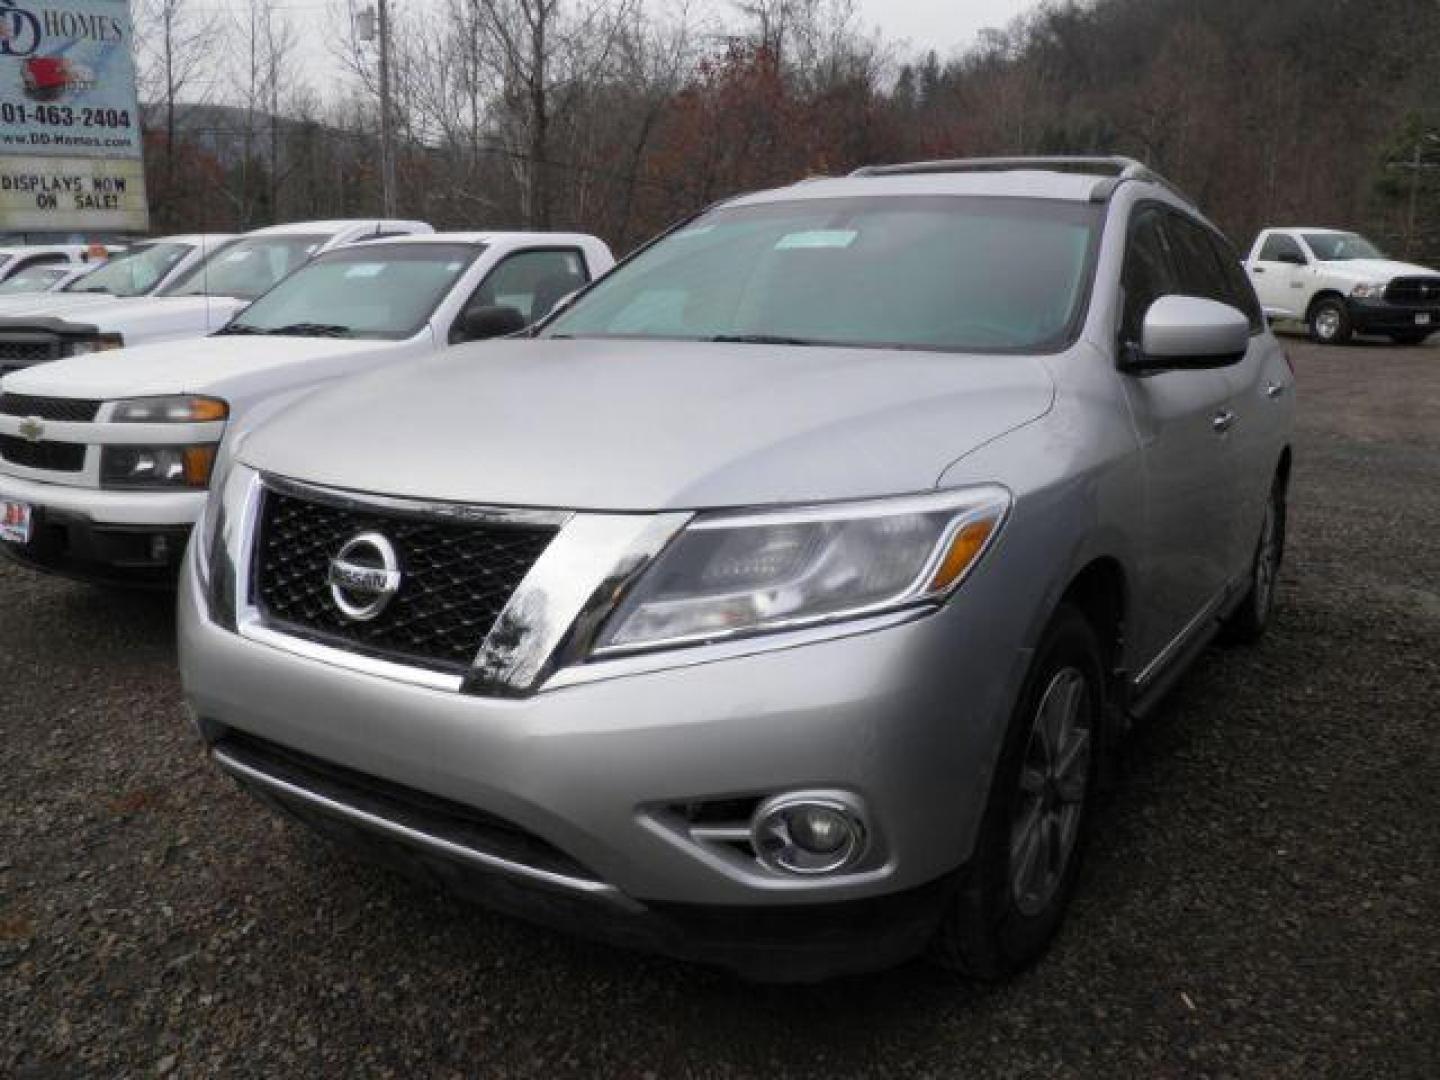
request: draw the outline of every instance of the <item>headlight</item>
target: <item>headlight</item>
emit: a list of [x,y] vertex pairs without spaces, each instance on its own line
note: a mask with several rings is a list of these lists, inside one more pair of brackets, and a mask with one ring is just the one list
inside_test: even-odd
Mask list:
[[80,356],[110,350],[122,348],[124,344],[123,336],[119,334],[101,334],[89,338],[72,340],[64,345],[64,356]]
[[101,458],[101,483],[104,488],[153,489],[203,489],[208,486],[217,448],[215,442],[198,445],[132,446],[126,445],[104,446]]
[[222,421],[228,417],[228,406],[224,400],[200,396],[178,395],[124,400],[117,403],[111,417],[111,422],[124,423],[190,423]]
[[1357,285],[1352,289],[1351,296],[1360,299],[1382,299],[1389,283],[1381,283],[1379,284],[1363,284]]
[[1001,487],[987,486],[937,495],[745,514],[719,513],[697,516],[668,546],[607,621],[597,641],[596,654],[710,641],[744,634],[787,629],[886,612],[903,607],[939,601],[955,589],[989,546],[1010,506],[1010,495]]

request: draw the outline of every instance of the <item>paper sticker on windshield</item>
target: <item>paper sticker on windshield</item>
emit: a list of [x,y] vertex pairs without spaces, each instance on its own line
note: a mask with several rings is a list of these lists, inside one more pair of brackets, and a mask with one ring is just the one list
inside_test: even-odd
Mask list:
[[371,264],[354,264],[347,269],[344,278],[371,278],[379,275],[382,271],[382,264],[373,263]]
[[779,240],[775,246],[775,250],[798,250],[811,249],[848,248],[858,236],[858,232],[854,230],[813,230],[787,234]]

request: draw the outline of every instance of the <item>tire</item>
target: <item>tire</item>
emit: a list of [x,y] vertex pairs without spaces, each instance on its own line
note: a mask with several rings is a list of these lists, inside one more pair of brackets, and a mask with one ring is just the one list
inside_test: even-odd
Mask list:
[[1263,636],[1273,613],[1276,580],[1283,562],[1287,520],[1286,490],[1283,481],[1277,477],[1272,489],[1253,558],[1250,585],[1240,604],[1227,618],[1222,627],[1222,637],[1226,642],[1234,644],[1253,644]]
[[1325,297],[1316,302],[1311,308],[1307,322],[1311,338],[1318,343],[1329,345],[1342,345],[1348,343],[1353,335],[1353,328],[1348,309],[1343,299],[1336,297]]
[[[1061,924],[1075,886],[1096,794],[1105,700],[1101,647],[1090,622],[1074,607],[1062,603],[1042,637],[1006,733],[976,847],[957,894],[946,911],[932,947],[932,958],[943,966],[980,980],[1000,980],[1023,970],[1044,952]],[[1080,691],[1070,711],[1069,736],[1061,735],[1061,758],[1071,758],[1070,768],[1057,768],[1045,732],[1065,730],[1064,726],[1042,726],[1041,719],[1062,720],[1065,712],[1044,712],[1064,704],[1070,690]],[[1055,857],[1043,863],[1036,859],[1042,851]]]
[[1417,346],[1423,344],[1428,338],[1431,332],[1411,332],[1393,333],[1389,335],[1395,344],[1406,346]]

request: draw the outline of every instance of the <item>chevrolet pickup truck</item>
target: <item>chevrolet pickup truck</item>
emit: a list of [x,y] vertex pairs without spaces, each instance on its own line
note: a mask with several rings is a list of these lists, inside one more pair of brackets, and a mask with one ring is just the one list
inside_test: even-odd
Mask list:
[[1440,329],[1440,273],[1425,267],[1387,259],[1374,244],[1358,234],[1328,228],[1267,228],[1258,235],[1245,266],[1267,315],[1275,322],[1304,323],[1314,341],[1324,344],[1344,344],[1356,333],[1384,335],[1399,344],[1416,345]]
[[0,551],[34,568],[114,584],[172,586],[190,527],[201,512],[218,446],[227,432],[343,376],[391,365],[402,367],[449,346],[521,330],[614,264],[609,249],[595,237],[573,234],[467,232],[408,236],[350,244],[322,253],[266,293],[211,337],[168,342],[55,361],[0,379]]
[[292,223],[259,229],[212,253],[155,295],[108,302],[75,313],[40,311],[0,318],[0,374],[64,357],[146,343],[201,337],[221,327],[239,310],[316,254],[366,237],[431,233],[434,229],[422,222],[363,219]]

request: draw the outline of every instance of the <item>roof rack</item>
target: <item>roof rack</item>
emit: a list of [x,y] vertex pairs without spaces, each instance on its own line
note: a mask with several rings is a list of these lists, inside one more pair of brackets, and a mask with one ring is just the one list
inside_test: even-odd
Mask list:
[[1025,170],[1106,174],[1091,192],[1091,202],[1107,202],[1122,182],[1134,180],[1160,184],[1188,203],[1192,201],[1175,185],[1142,163],[1132,158],[1117,155],[1095,156],[1032,156],[952,159],[901,164],[862,167],[851,173],[852,177],[875,177],[972,172],[993,172]]

